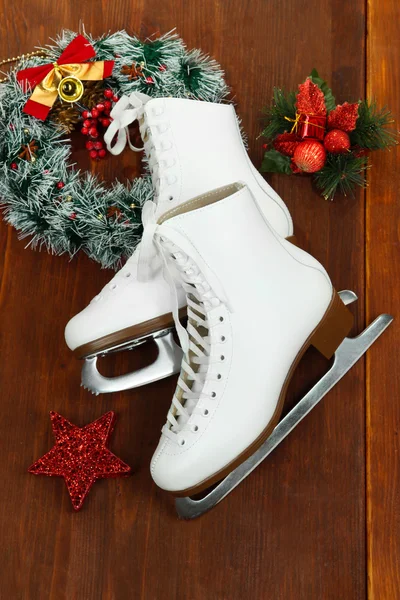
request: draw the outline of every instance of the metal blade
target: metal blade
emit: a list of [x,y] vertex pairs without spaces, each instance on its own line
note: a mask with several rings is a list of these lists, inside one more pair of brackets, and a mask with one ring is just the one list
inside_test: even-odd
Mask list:
[[82,369],[81,380],[82,386],[88,389],[97,395],[101,393],[111,393],[130,389],[145,385],[170,376],[174,374],[179,373],[182,360],[182,350],[175,342],[171,331],[165,335],[153,338],[158,348],[158,355],[156,360],[151,364],[134,372],[110,378],[101,375],[97,368],[97,356],[85,359]]
[[[290,412],[278,424],[271,435],[260,447],[255,453],[233,471],[207,495],[199,500],[194,500],[189,497],[176,499],[175,503],[178,514],[181,518],[192,519],[211,509],[224,498],[260,464],[299,423],[349,370],[378,338],[393,320],[392,316],[383,313],[359,335],[354,338],[345,338],[335,353],[333,364],[330,369]],[[346,304],[352,302],[355,298],[349,295],[354,293],[345,291],[343,300]]]

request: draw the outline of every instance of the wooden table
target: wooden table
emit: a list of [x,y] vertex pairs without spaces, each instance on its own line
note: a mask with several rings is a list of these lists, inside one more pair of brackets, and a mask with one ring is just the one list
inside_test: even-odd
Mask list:
[[[25,249],[14,230],[0,223],[1,392],[0,596],[7,599],[52,600],[162,600],[359,600],[400,600],[400,435],[399,319],[395,322],[370,351],[276,451],[225,501],[210,513],[193,522],[179,521],[174,514],[173,499],[156,488],[149,475],[149,462],[174,391],[174,378],[135,391],[95,398],[80,388],[80,365],[64,345],[63,330],[68,318],[81,309],[111,276],[82,255],[72,261]],[[332,85],[338,102],[353,101],[368,94],[400,115],[400,80],[399,73],[400,5],[394,0],[321,0],[312,3],[301,0],[187,0],[52,2],[22,0],[4,5],[0,29],[1,58],[32,50],[36,43],[45,43],[63,27],[77,31],[81,20],[92,35],[123,28],[143,36],[176,28],[189,47],[200,47],[222,63],[250,141],[250,154],[256,165],[261,162],[260,108],[270,101],[273,84],[294,90],[314,66]],[[399,316],[400,295],[398,173],[398,151],[374,154],[367,190],[331,203],[322,200],[306,178],[274,176],[269,180],[290,208],[300,244],[325,265],[337,289],[349,288],[357,292],[355,333],[382,311]],[[56,410],[80,426],[90,422],[111,408],[119,417],[110,448],[133,467],[133,477],[96,482],[81,513],[73,513],[63,480],[27,475],[27,467],[53,445],[48,411]],[[303,359],[290,392],[291,403],[300,398],[327,367],[315,352]],[[123,161],[109,160],[102,170],[106,178],[133,175],[138,167],[128,152]],[[108,365],[110,373],[137,366],[144,357],[133,354],[117,358]]]

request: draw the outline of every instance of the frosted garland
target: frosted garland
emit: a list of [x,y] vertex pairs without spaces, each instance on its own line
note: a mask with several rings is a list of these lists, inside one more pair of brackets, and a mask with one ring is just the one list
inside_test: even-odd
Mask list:
[[[46,57],[33,57],[22,61],[8,74],[7,81],[0,86],[0,205],[3,209],[4,219],[18,230],[20,237],[28,239],[28,245],[34,248],[43,248],[56,255],[67,253],[72,257],[81,249],[104,267],[117,268],[123,259],[130,256],[142,236],[141,209],[144,202],[154,196],[146,166],[144,176],[125,185],[117,181],[107,186],[95,176],[80,171],[70,162],[71,150],[69,138],[59,125],[49,118],[43,122],[21,112],[30,93],[24,93],[16,80],[16,72],[21,69],[54,61],[77,34],[64,30],[51,45],[45,47]],[[95,39],[85,33],[85,37],[94,45],[97,60],[115,60],[113,76],[104,82],[105,88],[111,88],[118,96],[139,90],[154,97],[170,96],[220,102],[228,97],[229,89],[224,80],[224,74],[217,62],[196,49],[188,51],[182,40],[174,33],[143,41],[122,31]],[[21,147],[35,140],[38,149],[34,161],[19,159]],[[143,65],[143,76],[131,79],[121,73],[122,66],[134,63]]]

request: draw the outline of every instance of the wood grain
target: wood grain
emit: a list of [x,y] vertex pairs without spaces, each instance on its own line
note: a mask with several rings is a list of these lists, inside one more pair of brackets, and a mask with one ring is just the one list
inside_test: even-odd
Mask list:
[[[174,514],[173,499],[153,486],[148,468],[174,388],[174,378],[137,390],[96,398],[79,388],[80,366],[64,345],[64,324],[92,298],[111,275],[83,256],[70,260],[27,250],[11,229],[0,223],[1,394],[3,417],[0,423],[2,493],[0,497],[0,597],[20,599],[83,600],[139,598],[143,600],[234,600],[275,598],[279,600],[357,600],[366,598],[365,520],[365,365],[361,361],[264,464],[215,510],[194,522],[180,522]],[[5,57],[27,51],[53,36],[62,26],[77,31],[82,21],[93,35],[122,28],[145,35],[158,31],[163,33],[175,27],[190,47],[200,47],[222,63],[250,141],[250,155],[257,166],[261,161],[260,108],[270,100],[273,84],[293,89],[314,66],[332,83],[338,101],[355,100],[364,95],[365,1],[245,0],[186,0],[54,2],[22,0],[13,4],[2,2],[0,55]],[[326,204],[306,179],[273,176],[270,181],[285,200],[293,216],[299,242],[326,266],[337,289],[352,288],[361,298],[355,307],[356,331],[364,326],[365,263],[375,254],[382,257],[374,266],[387,287],[390,278],[382,270],[387,258],[394,260],[395,246],[379,245],[389,219],[393,234],[396,227],[394,197],[382,206],[369,201],[368,216],[377,224],[366,247],[364,194]],[[28,476],[26,467],[53,445],[48,410],[55,410],[81,426],[113,408],[119,417],[110,447],[135,469],[132,478],[96,482],[82,512],[74,515],[62,480]],[[378,525],[368,530],[376,547],[369,564],[392,572],[384,589],[374,580],[375,599],[390,600],[397,583],[393,560],[379,557],[390,531],[379,534],[380,527],[395,526],[394,518],[385,522],[384,507],[395,508],[394,489],[385,478],[385,467],[396,468],[394,447],[387,451],[391,462],[379,462],[379,477],[373,484]],[[394,332],[370,358],[369,392],[375,403],[369,417],[376,420],[385,395],[378,387],[386,381],[385,422],[389,423],[396,409],[389,403],[389,378],[393,375],[384,359],[396,348]],[[290,391],[289,404],[297,401],[327,366],[315,352],[303,359]],[[109,161],[101,172],[106,179],[131,175],[139,169],[131,154],[126,154],[121,161]],[[111,372],[131,369],[151,355],[150,347],[144,355],[132,354],[116,357],[108,366]],[[376,284],[368,294],[368,313],[389,308],[375,274]],[[383,424],[375,425],[376,440],[369,453],[381,456],[386,437]],[[379,478],[388,485],[384,505],[379,508]],[[382,158],[372,175],[378,186],[386,157]],[[391,0],[387,9],[388,20],[396,4]],[[82,151],[76,157],[84,162]]]
[[[400,156],[399,147],[386,153],[376,154],[367,192],[366,250],[367,277],[366,282],[368,319],[373,319],[381,312],[388,312],[394,316],[395,320],[385,335],[370,350],[367,361],[367,517],[368,561],[368,596],[371,600],[400,599],[400,511],[399,494],[400,472],[400,361],[399,346],[400,324],[399,320],[400,296],[400,218],[398,166]],[[379,104],[389,106],[396,118],[394,127],[399,130],[400,102],[400,85],[398,74],[400,59],[399,50],[400,28],[400,5],[393,0],[381,3],[376,0],[368,0],[368,43],[367,50],[368,72],[368,93],[370,97],[375,97]]]

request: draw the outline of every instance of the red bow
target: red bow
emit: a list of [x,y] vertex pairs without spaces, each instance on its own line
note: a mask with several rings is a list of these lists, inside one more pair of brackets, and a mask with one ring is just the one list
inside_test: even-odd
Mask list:
[[96,56],[94,48],[82,35],[78,35],[69,44],[56,62],[22,70],[17,73],[17,79],[25,93],[32,88],[33,92],[24,107],[23,112],[44,120],[47,116],[58,94],[58,86],[63,77],[72,76],[81,80],[100,80],[110,76],[114,65],[114,61],[107,61],[85,62]]

